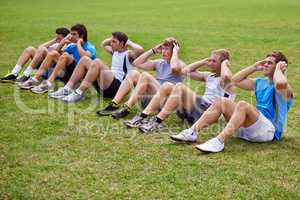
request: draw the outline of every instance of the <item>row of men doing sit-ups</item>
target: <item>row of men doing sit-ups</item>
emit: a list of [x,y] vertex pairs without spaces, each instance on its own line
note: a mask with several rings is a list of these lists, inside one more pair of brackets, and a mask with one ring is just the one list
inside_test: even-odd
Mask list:
[[[72,25],[70,32],[67,28],[58,28],[56,32],[57,36],[52,40],[43,44],[37,49],[30,47],[26,48],[11,73],[1,79],[2,82],[17,82],[21,88],[30,90],[35,93],[43,93],[48,92],[48,97],[62,100],[66,102],[77,102],[84,99],[84,92],[91,86],[95,87],[99,94],[106,98],[114,98],[107,106],[97,111],[98,116],[110,115],[117,120],[129,114],[135,104],[141,102],[143,110],[130,120],[123,121],[126,126],[132,128],[137,128],[146,133],[160,131],[165,127],[163,121],[172,113],[176,111],[177,116],[187,121],[192,126],[178,134],[170,136],[172,140],[180,142],[197,142],[197,132],[213,123],[217,122],[221,115],[226,119],[228,125],[215,137],[202,144],[196,146],[197,149],[206,152],[218,152],[224,150],[224,142],[233,135],[252,142],[264,142],[280,140],[283,131],[287,113],[292,103],[293,93],[286,76],[286,72],[288,61],[285,55],[279,51],[272,51],[264,58],[245,68],[233,75],[230,69],[229,59],[230,53],[225,48],[212,51],[210,57],[205,58],[188,65],[183,62],[179,56],[180,45],[175,38],[168,38],[145,52],[142,46],[130,40],[124,32],[113,32],[111,36],[102,42],[101,47],[112,56],[111,69],[100,59],[96,57],[96,49],[87,39],[87,30],[83,24]],[[234,102],[235,97],[234,87],[255,92],[256,107],[244,101]],[[190,88],[183,83],[184,77],[189,77],[194,80],[204,82],[205,86],[204,94],[199,96]],[[53,92],[55,79],[61,79],[66,85]],[[33,59],[21,77],[17,78],[23,66],[29,59]],[[249,78],[250,75],[261,70],[265,77]],[[31,70],[38,69],[34,76],[30,78]],[[119,104],[131,93],[129,98],[123,105]],[[147,71],[156,70],[155,78]],[[209,71],[199,71],[204,66],[208,67]],[[152,58],[156,54],[161,56],[160,60]]]

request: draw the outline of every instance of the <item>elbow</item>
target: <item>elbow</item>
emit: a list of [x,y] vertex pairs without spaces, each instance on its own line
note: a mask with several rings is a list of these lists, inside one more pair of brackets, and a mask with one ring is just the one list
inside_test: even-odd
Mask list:
[[184,76],[188,76],[189,72],[188,68],[183,68],[181,71],[181,72]]
[[288,85],[288,83],[283,81],[284,82],[279,82],[275,84],[276,89],[279,90],[283,90],[287,89]]
[[228,83],[232,81],[232,76],[230,75],[225,75],[221,76],[221,79],[226,83]]
[[144,49],[145,48],[141,47],[137,50],[138,54],[139,55],[140,55],[144,53]]
[[171,69],[173,74],[179,75],[183,72],[182,71],[181,67],[172,67],[172,69]]
[[138,67],[139,64],[137,60],[135,59],[132,64],[134,67]]

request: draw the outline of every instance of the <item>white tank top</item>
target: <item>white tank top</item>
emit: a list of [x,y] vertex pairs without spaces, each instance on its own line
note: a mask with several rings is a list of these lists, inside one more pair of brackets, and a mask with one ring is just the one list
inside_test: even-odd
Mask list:
[[205,91],[203,96],[202,97],[206,102],[212,104],[217,97],[226,97],[233,101],[234,101],[236,95],[234,94],[230,94],[230,93],[225,91],[223,87],[221,85],[221,77],[216,77],[215,74],[210,74],[212,75],[207,76],[205,84]]
[[122,82],[123,78],[124,80],[126,74],[129,73],[130,69],[131,71],[133,67],[132,65],[129,61],[128,55],[128,51],[123,51],[125,52],[113,52],[112,59],[112,65],[111,69],[113,74],[114,74],[115,78],[121,81]]

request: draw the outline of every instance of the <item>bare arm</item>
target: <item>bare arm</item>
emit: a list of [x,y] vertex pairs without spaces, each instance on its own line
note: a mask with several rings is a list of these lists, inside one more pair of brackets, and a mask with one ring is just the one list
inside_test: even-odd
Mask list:
[[104,50],[110,54],[114,53],[113,52],[111,45],[111,39],[113,38],[108,38],[102,41],[101,46]]
[[83,39],[79,39],[77,42],[77,45],[76,43],[78,51],[80,55],[80,57],[86,56],[91,57],[91,53],[83,49],[82,44],[83,46],[84,42]]
[[150,50],[147,51],[134,60],[133,65],[138,68],[145,70],[151,70],[155,68],[155,63],[154,61],[149,59],[153,54],[154,56],[154,53],[151,48]]
[[264,61],[259,61],[252,65],[243,69],[237,73],[232,77],[232,81],[234,84],[236,86],[242,89],[249,90],[254,90],[254,80],[250,78],[248,78],[248,76],[256,72],[261,70],[263,65],[265,61],[263,60]]
[[174,43],[173,51],[172,56],[170,62],[172,73],[178,75],[182,74],[182,70],[185,66],[185,65],[179,58],[179,54],[178,56],[179,50],[179,45],[176,43]]
[[130,47],[131,49],[128,54],[129,54],[129,56],[130,60],[134,60],[141,55],[144,51],[143,47],[138,44],[133,42],[130,40],[128,40],[126,44],[126,45]]
[[39,48],[45,47],[46,48],[47,48],[57,42],[56,39],[56,38],[53,39],[44,43],[39,46]]
[[66,45],[71,43],[71,41],[69,39],[71,35],[69,34],[63,39],[62,39],[56,49],[56,51],[61,52],[61,49]]
[[206,58],[201,60],[200,60],[193,63],[185,67],[184,68],[182,71],[184,75],[185,75],[192,78],[192,79],[200,81],[205,81],[205,78],[211,73],[207,72],[199,72],[196,70],[203,66],[207,65],[208,58]]
[[224,60],[221,64],[221,79],[222,81],[225,85],[231,82],[232,74],[232,73],[229,67],[230,65],[229,60]]
[[278,62],[276,66],[276,68],[274,74],[273,79],[276,89],[277,92],[279,93],[287,100],[291,98],[292,98],[292,88],[289,86],[288,81],[285,75],[284,74],[285,69],[286,71],[287,64],[284,62]]

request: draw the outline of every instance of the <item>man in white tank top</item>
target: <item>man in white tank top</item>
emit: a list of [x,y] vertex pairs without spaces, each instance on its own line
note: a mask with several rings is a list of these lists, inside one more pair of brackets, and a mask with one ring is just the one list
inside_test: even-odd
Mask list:
[[[112,101],[103,109],[98,110],[97,113],[100,116],[110,115],[111,114],[113,118],[118,119],[124,117],[129,114],[131,108],[141,99],[142,104],[146,104],[150,101],[152,96],[157,93],[157,92],[163,83],[164,87],[170,91],[175,84],[179,82],[182,82],[183,78],[181,71],[186,65],[180,60],[178,56],[178,52],[179,47],[178,41],[174,38],[166,38],[163,42],[157,45],[140,56],[134,61],[134,66],[140,69],[148,71],[152,70],[156,70],[156,77],[153,77],[150,73],[146,72],[140,72],[136,70],[132,70],[128,75],[121,85],[116,95]],[[130,91],[135,88],[135,90],[132,94],[127,102],[119,109],[119,104],[130,92]],[[158,53],[162,55],[162,59],[158,59],[152,60],[151,57]],[[178,47],[178,48],[174,48],[174,45]]]
[[[106,98],[110,98],[114,97],[123,80],[126,76],[128,72],[132,71],[132,63],[139,55],[143,53],[143,49],[140,45],[135,43],[128,39],[128,37],[125,33],[121,32],[113,32],[111,37],[104,40],[101,45],[103,49],[112,55],[112,65],[111,69],[99,58],[93,60],[86,58],[81,59],[83,63],[80,68],[76,68],[66,86],[53,93],[48,95],[53,98],[61,99],[66,102],[76,102],[84,99],[84,92],[93,84],[96,90]],[[75,84],[82,80],[82,81],[79,87],[74,91]],[[128,49],[129,46],[131,50]]]
[[[48,53],[54,50],[56,50],[56,48],[61,40],[69,34],[70,32],[67,28],[63,27],[60,27],[55,30],[56,36],[52,39],[42,44],[37,48],[30,46],[26,48],[20,56],[17,62],[17,63],[11,72],[7,75],[0,79],[1,82],[13,82],[15,81],[21,83],[27,81],[30,77],[31,72],[35,69],[39,67],[39,66],[45,58]],[[28,66],[23,72],[23,74],[21,77],[17,78],[19,74],[23,67],[31,58],[31,62]]]
[[[134,117],[131,121],[125,122],[125,125],[129,127],[139,127],[140,130],[144,132],[152,132],[161,130],[164,126],[162,122],[172,113],[177,110],[177,116],[183,119],[190,123],[194,123],[214,101],[216,99],[220,97],[228,97],[234,100],[233,90],[230,78],[232,74],[228,66],[229,52],[224,49],[213,51],[210,57],[193,63],[189,65],[183,70],[185,74],[195,80],[205,82],[205,92],[203,96],[199,96],[190,88],[182,83],[179,83],[173,88],[171,93],[167,96],[159,95],[155,95],[149,104],[141,113]],[[198,68],[202,66],[208,66],[211,72],[197,72]],[[151,115],[158,111],[161,107],[161,111],[155,117],[150,120],[146,120]],[[159,93],[164,94],[164,90],[160,90]]]

